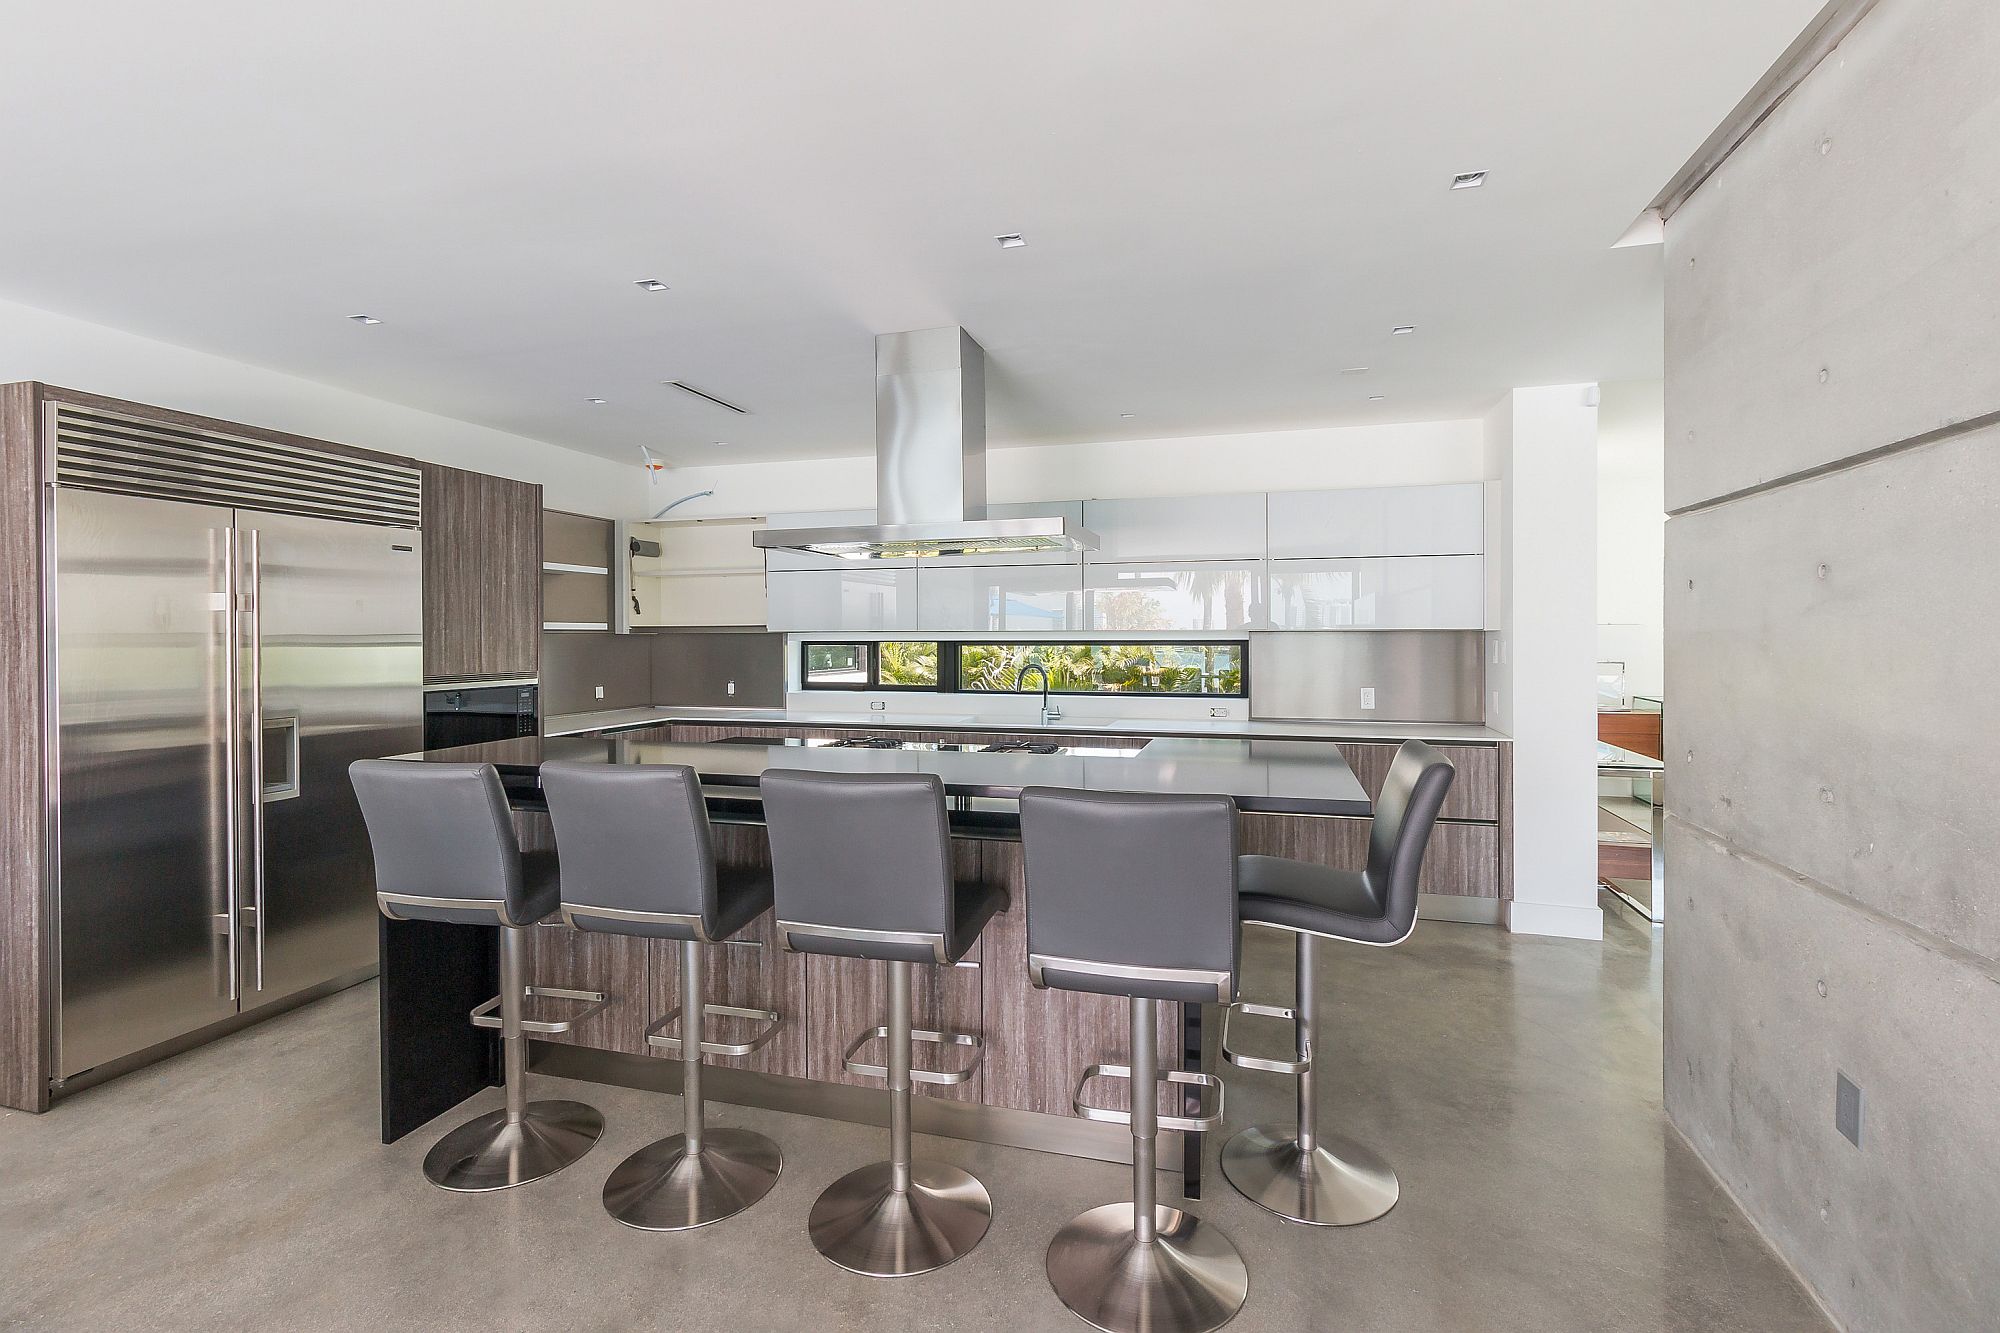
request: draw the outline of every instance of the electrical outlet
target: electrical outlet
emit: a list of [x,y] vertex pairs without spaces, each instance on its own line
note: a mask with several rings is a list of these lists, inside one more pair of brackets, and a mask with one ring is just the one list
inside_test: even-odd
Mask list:
[[1374,687],[1362,687],[1360,691],[1360,708],[1364,710],[1373,710],[1376,706],[1376,691]]
[[870,710],[879,712],[886,711],[886,701],[877,701],[869,701],[869,706]]
[[727,695],[734,697],[737,691],[737,686],[734,680],[727,681],[726,691]]
[[605,688],[601,685],[594,686],[594,698],[601,701],[605,696]]
[[1226,707],[1211,707],[1208,715],[1212,718],[1224,718],[1228,716],[1228,711]]
[[1836,1090],[1835,1124],[1838,1131],[1858,1148],[1861,1142],[1862,1118],[1862,1092],[1844,1073],[1837,1071]]

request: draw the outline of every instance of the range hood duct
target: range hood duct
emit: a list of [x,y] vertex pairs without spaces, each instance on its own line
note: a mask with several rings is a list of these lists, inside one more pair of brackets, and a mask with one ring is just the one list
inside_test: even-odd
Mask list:
[[876,340],[877,522],[869,525],[804,529],[762,529],[752,536],[757,548],[801,551],[858,560],[1097,549],[1097,537],[1064,517],[993,519],[986,517],[984,349],[958,326],[879,335]]

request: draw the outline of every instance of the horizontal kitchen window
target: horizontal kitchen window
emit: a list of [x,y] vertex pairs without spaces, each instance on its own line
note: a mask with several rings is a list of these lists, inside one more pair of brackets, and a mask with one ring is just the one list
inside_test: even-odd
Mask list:
[[1047,672],[1050,693],[1074,695],[1143,695],[1151,697],[1247,697],[1248,645],[1235,641],[893,641],[807,642],[802,645],[802,681],[805,689],[916,690],[939,692],[1039,694],[1043,686],[1035,667]]

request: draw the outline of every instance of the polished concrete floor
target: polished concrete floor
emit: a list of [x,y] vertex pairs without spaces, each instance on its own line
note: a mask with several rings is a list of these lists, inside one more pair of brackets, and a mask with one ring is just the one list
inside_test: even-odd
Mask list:
[[[777,1189],[747,1214],[679,1236],[632,1232],[607,1219],[597,1202],[604,1175],[627,1153],[678,1124],[678,1098],[538,1078],[538,1093],[591,1100],[609,1119],[605,1140],[576,1167],[533,1185],[488,1196],[451,1195],[427,1184],[417,1163],[460,1111],[386,1149],[376,1141],[375,993],[365,986],[75,1097],[46,1116],[0,1115],[0,1326],[65,1329],[1006,1329],[1083,1329],[1049,1294],[1041,1269],[1046,1240],[1075,1212],[1128,1195],[1125,1168],[922,1137],[918,1152],[961,1163],[989,1184],[998,1214],[984,1244],[957,1265],[923,1277],[881,1283],[833,1269],[806,1244],[803,1219],[814,1196],[839,1174],[883,1154],[880,1130],[719,1106],[715,1123],[755,1126],[781,1142],[787,1157]],[[1216,1176],[1196,1211],[1232,1236],[1251,1265],[1251,1297],[1231,1330],[1788,1330],[1826,1327],[1807,1296],[1666,1123],[1661,1108],[1658,938],[1620,911],[1604,944],[1513,937],[1491,927],[1427,924],[1398,950],[1328,947],[1324,975],[1324,1120],[1381,1148],[1401,1172],[1404,1200],[1382,1221],[1330,1231],[1287,1224],[1240,1199]],[[1230,1085],[1231,1126],[1290,1117],[1284,1079],[1237,1073]],[[1252,998],[1279,999],[1289,986],[1290,950],[1280,936],[1246,936]]]

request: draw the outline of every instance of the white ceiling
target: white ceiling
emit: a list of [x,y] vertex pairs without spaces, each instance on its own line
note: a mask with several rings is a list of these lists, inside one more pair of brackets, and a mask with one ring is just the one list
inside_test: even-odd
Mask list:
[[[1406,0],[1077,0],[547,4],[546,0],[211,0],[199,6],[117,1],[11,6],[0,90],[0,296],[557,443],[628,459],[642,441],[680,464],[861,453],[872,449],[872,334],[961,322],[987,347],[993,443],[1044,443],[1473,415],[1511,385],[1657,377],[1661,359],[1659,250],[1608,247],[1822,5],[1822,0],[1462,0],[1413,5]],[[752,409],[738,418],[661,387],[680,378]],[[1490,170],[1484,190],[1447,191],[1454,171]],[[1030,244],[1002,251],[992,237],[1017,230]],[[655,276],[673,290],[648,296],[632,283]]]

